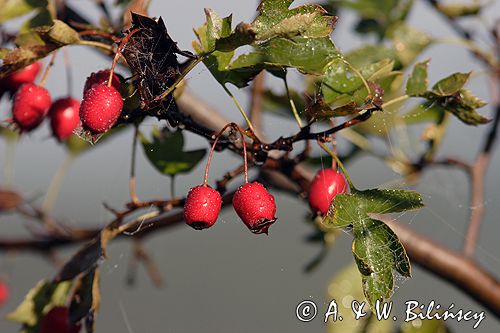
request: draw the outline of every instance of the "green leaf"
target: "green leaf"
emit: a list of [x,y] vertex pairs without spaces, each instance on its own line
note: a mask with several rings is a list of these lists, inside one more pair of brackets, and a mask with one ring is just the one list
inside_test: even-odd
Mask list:
[[467,82],[469,78],[471,73],[455,73],[437,82],[432,88],[431,92],[438,96],[450,96],[455,94],[459,92],[464,86]]
[[258,14],[255,20],[250,24],[241,22],[230,36],[225,36],[217,41],[217,50],[226,51],[231,51],[243,45],[249,45],[255,43],[261,43],[276,38],[283,38],[287,39],[299,36],[307,38],[319,38],[328,37],[333,30],[337,17],[329,16],[326,11],[319,5],[314,4],[304,5],[296,8],[288,9],[294,0],[263,0],[258,7]]
[[[367,65],[381,61],[386,59],[397,60],[395,49],[379,44],[375,45],[365,44],[364,45],[349,52],[345,55],[345,59],[352,65],[356,68],[360,68]],[[397,64],[395,64],[395,68],[398,68]]]
[[412,63],[421,52],[427,47],[433,43],[433,39],[427,34],[417,30],[403,23],[393,26],[388,32],[388,36],[392,39],[394,49],[398,58],[404,67]]
[[474,1],[467,3],[445,3],[439,2],[437,5],[437,9],[442,13],[450,18],[454,18],[466,16],[477,15],[481,11],[483,4],[479,1]]
[[[347,107],[348,110],[359,107],[363,108],[362,104],[369,95],[369,93],[373,93],[374,89],[368,92],[363,82],[362,78],[372,84],[380,82],[394,74],[393,70],[394,61],[389,59],[385,59],[375,63],[365,65],[356,71],[345,59],[335,59],[326,67],[321,86],[321,90],[326,102],[330,104],[335,108],[340,107]],[[354,112],[354,110],[345,112],[348,114]]]
[[391,27],[405,20],[413,4],[413,0],[335,0],[334,3],[338,3],[339,5],[356,11],[360,19],[356,26],[356,31],[359,33],[376,33],[381,38],[385,35],[387,30]]
[[408,79],[406,86],[406,94],[410,96],[423,96],[427,90],[428,82],[428,75],[427,71],[429,60],[426,60],[415,65],[411,74]]
[[392,322],[388,320],[377,320],[375,315],[370,315],[356,319],[352,313],[351,302],[342,301],[347,299],[354,300],[361,300],[364,296],[362,285],[362,281],[356,265],[353,262],[333,277],[328,287],[328,300],[336,300],[338,308],[338,312],[342,315],[342,320],[334,321],[330,319],[327,323],[327,333],[348,333],[377,332],[392,332]]
[[228,36],[231,32],[231,27],[232,17],[220,18],[213,10],[205,9],[206,19],[206,23],[202,26],[194,30],[198,40],[193,42],[193,47],[197,53],[204,56],[204,63],[218,82],[222,84],[231,83],[238,87],[245,87],[252,78],[259,73],[262,67],[253,61],[244,63],[241,65],[237,65],[230,66],[234,55],[234,51],[223,52],[215,50],[215,43],[217,39]]
[[57,306],[63,306],[67,303],[68,296],[72,286],[72,281],[56,283],[41,280],[35,287],[30,290],[21,304],[12,312],[7,315],[7,319],[9,320],[18,322],[28,327],[35,327],[38,325],[40,318],[54,307]]
[[[80,41],[78,33],[64,22],[55,19],[53,25],[49,26],[39,27],[32,29],[29,33],[37,34],[38,38],[34,35],[29,38],[29,42],[24,41],[25,45],[11,50],[3,56],[3,64],[0,68],[0,79],[9,73],[24,67],[45,57],[55,50],[63,46],[71,44],[75,44]],[[37,43],[33,43],[36,39]]]
[[206,153],[205,149],[186,151],[183,150],[184,144],[183,132],[179,131],[172,133],[165,128],[160,132],[157,127],[152,130],[152,141],[149,141],[144,135],[140,134],[140,139],[145,153],[149,160],[159,172],[166,175],[173,176],[179,173],[183,173],[188,172],[196,166],[204,157]]
[[43,8],[47,6],[47,0],[0,0],[0,23],[4,23],[4,22],[14,18],[28,14],[38,8]]
[[446,111],[445,109],[436,103],[426,102],[421,104],[417,105],[411,110],[402,116],[402,118],[406,124],[418,124],[424,122],[429,122],[438,123],[442,119],[444,114]]
[[62,21],[58,20],[53,20],[53,24],[51,26],[39,27],[34,29],[42,38],[48,42],[52,42],[60,45],[61,46],[79,43],[80,39],[78,32]]
[[413,191],[385,189],[373,189],[361,191],[352,188],[350,194],[338,194],[332,202],[328,213],[323,222],[326,226],[337,227],[343,227],[352,226],[354,237],[352,248],[353,254],[359,270],[362,275],[364,293],[372,307],[379,298],[385,300],[390,297],[394,288],[394,270],[406,277],[411,277],[410,263],[403,247],[396,235],[385,223],[371,218],[369,214],[382,214],[400,212],[421,208],[423,204],[420,195]]

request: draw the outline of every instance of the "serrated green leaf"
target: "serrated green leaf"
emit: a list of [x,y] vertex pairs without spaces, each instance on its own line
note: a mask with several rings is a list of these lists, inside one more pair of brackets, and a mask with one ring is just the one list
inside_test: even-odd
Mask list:
[[428,82],[428,75],[427,71],[429,60],[425,60],[427,61],[420,62],[415,65],[411,74],[408,79],[406,86],[406,94],[410,96],[423,96],[427,90]]
[[328,213],[323,222],[326,226],[341,227],[352,226],[354,237],[352,248],[353,254],[359,270],[362,275],[363,287],[366,297],[373,306],[378,299],[387,299],[391,296],[394,286],[394,270],[406,277],[411,277],[411,272],[409,260],[403,247],[396,235],[385,223],[371,218],[369,214],[375,213],[382,214],[400,212],[421,208],[423,204],[420,195],[414,191],[383,189],[372,189],[360,191],[352,188],[350,193],[336,195],[332,202]]
[[486,106],[488,103],[475,96],[470,90],[466,89],[462,89],[461,88],[459,96],[460,94],[461,103],[466,106],[472,108],[480,108]]
[[0,0],[0,24],[11,19],[25,15],[30,13],[38,8],[43,8],[47,6],[47,0]]
[[149,160],[159,172],[166,175],[173,176],[179,173],[183,173],[188,172],[196,166],[204,157],[206,153],[205,149],[186,151],[183,150],[184,142],[183,132],[179,131],[172,133],[165,128],[160,132],[157,127],[152,130],[152,141],[149,141],[144,135],[140,134],[140,139],[145,153]]
[[313,74],[322,74],[325,67],[332,60],[341,56],[330,38],[313,38],[295,37],[290,39],[280,38],[275,38],[259,46],[256,50],[254,54],[264,66],[273,68],[274,67],[278,68],[289,67],[295,68],[304,73]]
[[228,36],[224,36],[217,41],[216,49],[222,51],[231,51],[243,45],[257,44],[268,41],[274,38],[283,38],[287,39],[299,36],[307,38],[319,38],[328,37],[333,30],[336,21],[336,17],[330,16],[327,13],[320,5],[314,4],[305,5],[289,9],[294,0],[263,0],[258,7],[258,15],[252,23],[243,23],[238,24],[233,33]]
[[[0,78],[3,78],[11,72],[24,67],[45,57],[55,50],[63,46],[77,43],[80,41],[78,33],[64,22],[55,19],[53,26],[47,26],[35,28],[30,31],[32,33],[36,33],[42,42],[19,47],[13,49],[3,56],[3,63],[0,69]],[[32,41],[36,38],[32,36],[30,39]]]
[[378,89],[381,93],[382,91],[377,83],[396,73],[392,71],[394,63],[391,59],[385,59],[375,63],[368,64],[357,70],[344,59],[334,59],[325,69],[325,73],[321,85],[321,90],[326,103],[330,104],[334,109],[341,107],[348,110],[338,109],[347,114],[354,113],[358,108],[358,111],[363,110],[362,106],[369,94],[363,82],[362,77],[372,86],[371,93]]
[[433,86],[431,92],[439,96],[450,96],[459,92],[464,86],[467,82],[469,78],[471,73],[458,73],[458,72],[440,80]]
[[231,25],[232,17],[220,18],[213,10],[205,9],[206,19],[206,23],[202,26],[194,30],[198,40],[193,42],[193,47],[198,54],[206,54],[203,62],[218,82],[222,84],[231,83],[240,88],[247,86],[249,81],[262,70],[262,67],[249,59],[244,63],[240,65],[236,64],[231,67],[231,62],[234,56],[234,51],[223,52],[215,50],[215,44],[217,40],[223,37],[227,37],[231,32]]

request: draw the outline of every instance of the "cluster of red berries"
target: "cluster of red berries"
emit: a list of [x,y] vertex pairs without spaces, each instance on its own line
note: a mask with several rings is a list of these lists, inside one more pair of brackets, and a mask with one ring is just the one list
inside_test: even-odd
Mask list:
[[[52,103],[50,93],[43,87],[34,83],[42,65],[38,61],[16,72],[12,73],[0,81],[2,88],[13,94],[12,119],[21,132],[30,132],[39,126],[48,115],[53,134],[60,142],[66,140],[81,125],[83,129],[93,135],[106,132],[116,123],[123,109],[123,100],[118,90],[121,83],[119,77],[107,70],[103,70],[92,74],[88,77],[85,83],[82,103],[72,97],[61,98]],[[107,83],[111,77],[111,84]]]
[[221,208],[222,202],[221,194],[216,190],[207,185],[208,172],[213,152],[220,136],[227,127],[235,128],[240,132],[242,140],[245,166],[245,184],[241,186],[234,194],[232,203],[235,210],[238,215],[244,223],[255,234],[268,233],[268,229],[276,220],[276,204],[274,198],[261,183],[257,182],[248,183],[248,178],[246,154],[246,145],[244,140],[244,136],[240,128],[235,124],[228,124],[219,134],[215,140],[207,162],[205,173],[204,184],[191,188],[187,196],[184,207],[184,219],[187,224],[197,230],[205,229],[213,226],[217,220]]

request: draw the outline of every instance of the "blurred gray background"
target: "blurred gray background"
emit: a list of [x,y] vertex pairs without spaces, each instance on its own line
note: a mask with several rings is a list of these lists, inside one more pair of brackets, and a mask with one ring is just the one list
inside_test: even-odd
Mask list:
[[[350,251],[351,236],[342,234],[322,264],[313,273],[305,274],[304,267],[321,250],[317,244],[306,243],[305,238],[314,230],[308,223],[308,207],[297,198],[276,191],[279,221],[271,228],[270,236],[256,236],[248,232],[231,208],[223,211],[216,226],[204,232],[196,232],[182,225],[147,238],[146,246],[156,261],[167,284],[162,290],[154,288],[141,266],[137,283],[132,289],[125,282],[131,242],[123,239],[110,244],[109,259],[102,264],[102,307],[97,320],[97,332],[321,332],[326,330],[320,316],[310,323],[301,323],[295,317],[295,306],[305,298],[317,302],[321,314],[326,308],[327,285],[335,273],[353,261]],[[128,200],[128,178],[132,133],[131,129],[77,159],[67,177],[56,205],[56,214],[71,224],[81,226],[103,225],[112,218],[102,205],[104,201],[117,208]],[[418,212],[405,214],[400,220],[432,238],[454,249],[461,248],[470,210],[468,182],[462,172],[445,169],[434,169],[426,172],[417,190],[422,193],[426,206]],[[253,19],[257,1],[198,0],[168,1],[152,0],[150,14],[164,17],[169,32],[182,49],[191,50],[192,28],[204,23],[203,7],[212,8],[221,15],[233,14],[233,23]],[[16,151],[14,185],[28,197],[43,194],[53,175],[64,158],[64,151],[50,136],[47,126],[23,138]],[[0,255],[0,271],[10,284],[11,298],[0,310],[1,317],[14,308],[37,281],[54,275],[56,268],[45,258],[32,253]],[[500,260],[498,243],[500,206],[500,154],[495,152],[486,181],[486,214],[480,235],[477,256],[481,264],[496,276],[500,276]],[[483,311],[482,307],[453,287],[414,266],[414,278],[400,282],[393,298],[398,304],[414,298],[426,303],[433,299],[446,308],[451,303],[466,310]],[[475,94],[489,101],[488,78],[475,59],[462,48],[454,45],[431,46],[418,59],[431,58],[430,83],[455,71],[476,71],[469,85]],[[238,111],[202,64],[188,76],[189,89],[211,104],[233,121],[242,121]],[[440,154],[474,160],[486,127],[467,127],[454,119]],[[360,188],[372,187],[398,179],[397,175],[375,158],[363,157],[349,165],[349,173]],[[141,199],[169,198],[169,179],[159,174],[145,159],[140,146],[137,170],[138,193]],[[73,95],[80,99],[84,81],[89,73],[110,66],[110,62],[85,47],[70,47],[74,81]],[[409,20],[410,24],[437,37],[454,37],[453,31],[421,1],[417,1]],[[350,32],[355,17],[347,11],[339,20],[333,38],[339,48],[346,51],[364,43]],[[266,114],[264,124],[270,139],[296,131],[293,121]],[[47,83],[54,98],[66,95],[64,67],[60,57]],[[0,222],[1,237],[26,235],[24,219],[1,215]],[[215,180],[241,161],[229,153],[217,154],[212,165],[211,180]],[[181,194],[202,181],[203,162],[190,175],[177,177],[176,193]],[[486,311],[486,318],[476,332],[494,332],[500,328],[499,321]],[[89,17],[95,18],[100,14],[89,1],[68,1]],[[473,323],[447,321],[454,332],[471,332]],[[187,135],[187,147],[208,147],[207,142],[194,135]],[[494,5],[484,14],[486,22],[491,22],[500,10],[500,1],[493,1]],[[1,318],[0,332],[15,332],[18,326]],[[248,105],[247,90],[235,94],[244,105]],[[0,169],[5,162],[5,145],[0,141]],[[9,107],[4,101],[0,110],[1,119],[8,117]],[[78,247],[61,251],[61,258],[68,258]],[[140,128],[147,133],[155,121],[149,121]],[[466,25],[479,28],[482,24],[469,19]],[[490,115],[492,110],[486,106],[481,112]]]

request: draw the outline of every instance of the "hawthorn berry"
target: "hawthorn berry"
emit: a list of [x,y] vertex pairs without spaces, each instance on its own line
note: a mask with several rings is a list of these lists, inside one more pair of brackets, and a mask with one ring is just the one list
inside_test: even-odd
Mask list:
[[347,192],[348,186],[345,177],[340,173],[333,169],[323,169],[318,171],[311,184],[309,192],[309,204],[313,212],[316,213],[327,214],[331,202],[337,194]]
[[[109,78],[110,74],[110,69],[105,69],[107,70],[103,70],[96,72],[91,73],[89,77],[88,76],[84,85],[84,95],[90,89],[96,85],[107,85],[108,83]],[[111,85],[116,89],[118,90],[120,86],[121,83],[119,77],[115,74],[113,73]]]
[[53,135],[60,141],[66,140],[67,138],[71,136],[76,127],[78,126],[80,121],[79,116],[80,102],[72,97],[67,97],[59,99],[53,103],[50,109],[49,114],[51,118],[51,127]]
[[184,207],[184,217],[186,224],[187,224],[195,229],[199,230],[208,228],[214,225],[216,221],[221,208],[222,200],[220,193],[216,190],[208,186],[202,185],[191,188],[187,196]]
[[51,309],[45,316],[42,320],[40,326],[39,333],[76,333],[80,332],[81,324],[73,325],[70,323],[69,312],[68,307],[59,306]]
[[257,234],[264,233],[268,234],[268,229],[276,220],[275,214],[276,212],[276,206],[274,197],[266,189],[260,182],[253,182],[251,183],[246,183],[237,190],[233,198],[233,206],[236,212],[245,224],[252,232]]
[[30,83],[26,83],[19,88],[15,94],[12,109],[13,120],[19,127],[23,131],[29,131],[37,127],[41,123],[48,112],[51,105],[51,98],[49,92],[43,87]]
[[29,83],[33,83],[41,69],[41,62],[35,62],[17,71],[13,72],[6,77],[2,82],[5,87],[10,91],[14,92],[18,90],[23,84]]
[[9,290],[8,286],[4,281],[0,280],[0,306],[2,306],[7,300],[9,296]]
[[123,108],[123,100],[118,90],[114,86],[100,85],[95,85],[86,92],[82,101],[79,114],[84,129],[88,130],[94,134],[97,134],[107,132],[115,124],[119,117]]

